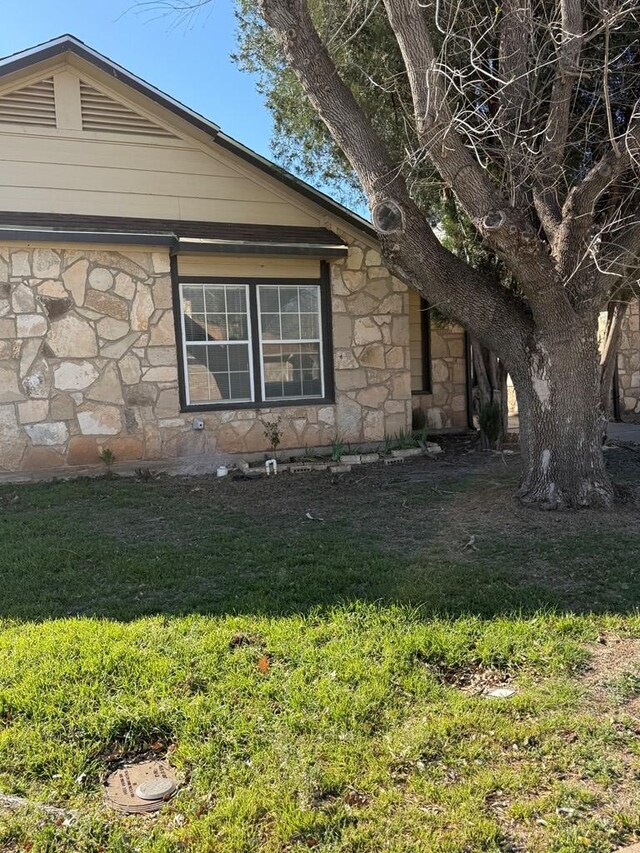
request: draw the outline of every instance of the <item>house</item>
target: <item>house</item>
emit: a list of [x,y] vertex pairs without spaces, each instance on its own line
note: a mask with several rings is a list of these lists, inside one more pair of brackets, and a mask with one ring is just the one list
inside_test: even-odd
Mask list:
[[[264,423],[280,418],[281,448],[328,447],[335,440],[363,445],[410,429],[418,409],[430,428],[466,427],[470,421],[469,347],[463,329],[436,322],[417,294],[389,274],[380,257],[375,233],[368,222],[225,135],[219,127],[67,34],[0,61],[0,473],[33,472],[100,464],[101,449],[110,448],[118,462],[174,460],[185,466],[212,465],[231,454],[261,453],[269,449]],[[639,351],[633,342],[622,381],[626,408],[640,408]],[[638,337],[636,309],[625,335]]]
[[172,460],[214,462],[229,455],[267,451],[264,423],[280,418],[283,448],[327,447],[335,440],[366,444],[411,428],[413,409],[422,409],[431,427],[467,426],[467,350],[462,329],[436,325],[418,296],[390,275],[380,260],[375,234],[367,222],[225,135],[217,126],[67,34],[0,61],[0,472],[14,472],[98,465],[102,448],[110,448],[117,461]]

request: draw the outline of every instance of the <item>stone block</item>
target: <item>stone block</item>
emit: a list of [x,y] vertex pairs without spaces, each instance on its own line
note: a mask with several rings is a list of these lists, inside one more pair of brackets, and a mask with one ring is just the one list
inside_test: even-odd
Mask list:
[[130,332],[130,326],[128,321],[119,320],[109,317],[105,317],[96,323],[97,332],[101,338],[110,341],[119,340],[125,337]]
[[91,288],[100,291],[108,291],[114,286],[114,277],[110,270],[102,267],[94,268],[89,275],[89,283]]
[[18,404],[18,418],[20,424],[25,424],[41,422],[47,419],[49,408],[49,401],[45,399],[41,400],[28,400]]
[[86,308],[93,310],[99,314],[119,320],[128,320],[129,316],[129,306],[126,300],[112,293],[105,293],[95,289],[91,289],[86,292],[84,304]]
[[173,298],[171,277],[164,276],[155,280],[152,287],[152,292],[153,302],[156,309],[164,310],[173,308]]
[[354,324],[354,333],[353,340],[356,345],[364,345],[382,340],[382,335],[379,326],[369,317],[363,318],[356,318]]
[[150,344],[153,346],[160,346],[171,345],[175,343],[174,317],[172,311],[165,311],[157,323],[153,325],[150,331]]
[[37,293],[42,296],[58,299],[67,298],[68,294],[63,284],[60,280],[47,280],[37,286]]
[[119,372],[115,364],[111,362],[108,363],[100,377],[88,388],[85,394],[86,398],[91,400],[122,405],[124,402],[122,395]]
[[363,252],[361,248],[353,245],[349,247],[348,254],[346,261],[346,269],[351,270],[360,270],[363,263]]
[[354,370],[340,370],[335,372],[335,386],[337,390],[345,391],[364,388],[366,384],[366,375],[363,369],[356,369]]
[[30,277],[31,273],[31,267],[29,261],[29,253],[26,251],[15,251],[10,253],[11,276],[16,277]]
[[74,314],[70,313],[52,323],[47,339],[47,344],[54,355],[59,358],[88,358],[98,356],[98,350],[95,332],[90,323]]
[[65,444],[68,439],[69,435],[67,424],[63,422],[48,422],[24,426],[25,430],[34,445],[52,446]]
[[8,403],[23,400],[25,396],[18,383],[17,364],[13,362],[0,363],[0,403]]
[[337,348],[350,348],[353,343],[353,329],[352,320],[349,315],[333,315],[333,334],[334,346]]
[[367,267],[378,267],[382,264],[380,252],[373,249],[367,251],[365,258],[365,263]]
[[131,329],[138,331],[145,331],[148,329],[150,320],[155,310],[151,289],[143,284],[138,284],[136,294],[132,304],[131,315]]
[[131,461],[144,458],[144,447],[143,443],[140,439],[129,436],[122,436],[108,439],[103,445],[113,452],[116,462],[121,461]]
[[75,417],[75,405],[73,400],[70,395],[64,394],[57,394],[51,401],[51,418],[56,421],[71,420]]
[[347,464],[339,464],[330,466],[330,472],[334,474],[339,474],[348,473],[352,471],[351,465]]
[[58,253],[48,248],[40,248],[34,250],[33,254],[32,269],[34,277],[42,279],[54,279],[60,277],[61,267],[61,260]]
[[383,344],[379,343],[380,344],[369,344],[364,347],[359,357],[360,364],[366,367],[375,368],[385,368],[385,354]]
[[53,469],[64,466],[65,462],[65,458],[59,453],[46,447],[37,446],[39,447],[27,447],[22,460],[21,469],[25,471],[30,471],[37,472],[42,470]]
[[376,409],[380,409],[382,406],[388,395],[388,389],[384,386],[369,386],[357,394],[356,398],[358,403],[365,407]]
[[97,405],[86,409],[77,413],[77,417],[80,428],[83,435],[114,435],[119,433],[122,429],[122,419],[120,409],[113,406],[101,405]]
[[43,315],[37,314],[18,314],[16,318],[16,333],[18,338],[40,337],[46,334],[48,326],[47,320]]
[[340,458],[340,463],[347,466],[356,465],[361,465],[361,454],[343,454]]
[[114,292],[118,295],[130,301],[135,297],[136,286],[131,277],[125,273],[118,273],[115,279]]
[[140,339],[140,333],[136,332],[131,332],[127,335],[116,342],[102,345],[100,349],[100,356],[118,360]]
[[3,317],[4,318],[0,318],[0,339],[10,339],[12,340],[16,338],[16,324],[15,319]]
[[177,382],[177,368],[174,366],[165,366],[163,367],[153,367],[146,369],[143,373],[142,382]]
[[67,454],[67,463],[72,466],[79,466],[94,465],[100,462],[100,452],[97,439],[85,436],[75,436],[70,439]]
[[127,353],[118,363],[123,384],[130,385],[136,384],[140,381],[141,375],[140,360],[132,353]]
[[23,283],[19,283],[14,286],[11,295],[11,304],[13,312],[17,314],[24,313],[32,313],[36,312],[36,306],[34,293],[31,287]]
[[367,453],[365,454],[361,454],[360,460],[362,464],[371,464],[379,461],[381,456],[377,453]]
[[88,261],[84,259],[80,259],[67,268],[63,273],[62,278],[65,287],[71,294],[76,305],[81,307],[84,303],[84,299],[86,287],[88,266]]
[[91,385],[98,377],[98,371],[92,362],[88,361],[81,361],[77,362],[67,361],[63,361],[54,368],[54,386],[60,390],[81,390]]

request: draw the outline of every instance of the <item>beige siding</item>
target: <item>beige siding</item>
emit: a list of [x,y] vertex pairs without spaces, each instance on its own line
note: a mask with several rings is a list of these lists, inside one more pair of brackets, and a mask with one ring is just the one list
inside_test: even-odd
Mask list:
[[[199,134],[186,135],[182,127],[173,129],[173,138],[136,135],[132,133],[85,131],[78,129],[78,99],[74,97],[74,86],[79,87],[79,78],[70,65],[70,71],[57,70],[55,77],[58,126],[49,128],[5,124],[0,127],[0,191],[4,210],[110,215],[311,226],[320,225],[325,215],[276,181],[223,149],[201,139]],[[135,102],[126,100],[121,93],[112,92],[111,96],[146,120],[150,117]],[[159,110],[157,125],[164,132],[169,128],[164,111]]]
[[180,276],[199,276],[262,277],[318,278],[320,274],[319,260],[288,258],[268,258],[256,256],[243,257],[237,256],[215,256],[199,254],[181,254],[178,259],[178,271]]

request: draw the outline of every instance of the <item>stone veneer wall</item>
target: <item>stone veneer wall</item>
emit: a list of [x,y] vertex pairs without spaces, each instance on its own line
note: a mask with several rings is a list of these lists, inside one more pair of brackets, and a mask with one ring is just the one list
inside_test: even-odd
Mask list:
[[0,470],[11,471],[98,464],[101,447],[112,449],[117,461],[143,460],[262,451],[268,448],[261,419],[282,418],[283,448],[329,445],[334,438],[352,442],[376,441],[411,426],[411,405],[408,336],[408,297],[405,285],[392,278],[381,264],[378,251],[353,242],[348,258],[332,265],[333,322],[336,405],[313,405],[202,413],[205,430],[192,429],[193,414],[179,411],[176,355],[169,258],[164,252],[65,248],[0,247]]
[[621,417],[626,420],[638,420],[640,416],[640,308],[637,298],[628,308],[623,325],[618,358],[618,366],[620,399]]
[[446,326],[432,323],[430,332],[431,338],[431,393],[413,394],[413,407],[425,411],[427,426],[433,429],[452,428],[467,428],[466,363],[464,329],[454,324]]

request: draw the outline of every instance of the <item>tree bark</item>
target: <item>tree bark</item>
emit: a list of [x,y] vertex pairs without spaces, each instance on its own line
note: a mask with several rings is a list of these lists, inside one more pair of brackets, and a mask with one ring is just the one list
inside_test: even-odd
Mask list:
[[518,402],[523,473],[517,496],[522,503],[548,509],[591,507],[609,508],[613,501],[613,488],[605,467],[602,444],[606,423],[600,404],[600,376],[596,319],[582,324],[582,329],[542,340],[538,338],[530,348],[528,363],[512,373]]

